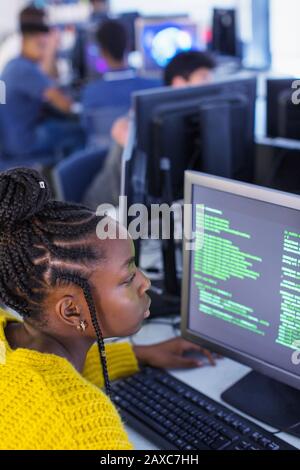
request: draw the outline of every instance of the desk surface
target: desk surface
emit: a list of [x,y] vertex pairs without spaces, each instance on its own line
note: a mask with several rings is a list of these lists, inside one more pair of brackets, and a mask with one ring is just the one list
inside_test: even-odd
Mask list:
[[[222,393],[249,372],[249,368],[228,359],[224,358],[219,360],[216,367],[206,366],[202,368],[190,370],[180,370],[171,372],[174,376],[205,394],[209,397],[221,403],[261,426],[267,430],[272,432],[277,431],[262,423],[238,411],[224,403],[220,398]],[[144,326],[141,330],[133,339],[135,344],[148,344],[155,343],[169,339],[174,336],[174,331],[171,325],[159,324],[150,322]],[[126,427],[131,441],[137,450],[156,450],[159,448],[136,432],[132,428]],[[287,434],[281,434],[277,436],[299,449],[300,449],[300,439],[294,437]]]

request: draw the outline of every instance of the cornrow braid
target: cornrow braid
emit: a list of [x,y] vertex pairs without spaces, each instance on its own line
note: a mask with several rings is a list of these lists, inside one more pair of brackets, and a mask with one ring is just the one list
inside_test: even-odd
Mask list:
[[73,273],[69,273],[65,273],[61,274],[56,274],[56,277],[54,277],[53,281],[57,280],[61,280],[66,281],[72,284],[76,285],[82,289],[87,305],[89,309],[91,320],[93,326],[96,334],[99,353],[103,372],[106,393],[110,398],[111,394],[111,388],[110,384],[108,371],[106,358],[106,354],[104,341],[101,329],[99,323],[97,319],[96,311],[93,300],[89,284],[87,280]]
[[[88,236],[96,233],[96,227],[101,218],[82,205],[59,202],[52,199],[48,184],[35,170],[24,168],[19,168],[0,173],[0,299],[4,304],[17,312],[23,317],[39,319],[42,315],[43,303],[50,289],[56,286],[60,280],[79,286],[82,290],[89,309],[91,319],[96,335],[106,392],[110,396],[110,387],[103,336],[97,318],[96,310],[86,273],[85,267],[104,258],[104,254],[97,250],[86,240]],[[68,262],[73,266],[68,268]],[[57,266],[62,266],[58,271]]]

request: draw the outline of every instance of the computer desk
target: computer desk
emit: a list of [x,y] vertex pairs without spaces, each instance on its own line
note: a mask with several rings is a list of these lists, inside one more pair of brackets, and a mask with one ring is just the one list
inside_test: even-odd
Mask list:
[[[207,366],[196,369],[171,371],[172,375],[205,394],[209,397],[221,403],[235,411],[271,432],[275,432],[276,430],[236,410],[225,403],[220,398],[222,393],[249,372],[249,368],[226,358],[223,358],[217,361],[217,367]],[[156,324],[150,322],[143,326],[139,333],[132,338],[135,344],[151,344],[170,339],[174,336],[175,332],[171,325],[160,324]],[[159,448],[128,426],[126,424],[126,429],[133,444],[136,450],[158,450]],[[277,436],[300,450],[300,439],[287,434],[282,433]],[[170,319],[165,319],[166,322],[170,322]]]

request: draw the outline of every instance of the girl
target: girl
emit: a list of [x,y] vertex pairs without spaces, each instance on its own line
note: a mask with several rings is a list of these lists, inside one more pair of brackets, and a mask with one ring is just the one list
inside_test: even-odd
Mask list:
[[[99,240],[95,231],[100,218],[85,207],[51,200],[48,185],[35,170],[17,168],[0,174],[0,298],[4,304],[20,314],[24,321],[19,322],[1,311],[0,320],[0,449],[96,449],[101,450],[132,449],[118,413],[110,399],[110,381],[137,372],[140,364],[162,367],[193,367],[200,364],[195,360],[182,357],[183,351],[202,349],[179,338],[156,345],[131,347],[128,343],[104,345],[104,338],[129,336],[138,331],[149,312],[150,302],[147,292],[151,283],[135,265],[133,244],[124,228],[117,225],[118,239]],[[100,389],[105,386],[106,394]],[[204,351],[212,361],[210,354]]]

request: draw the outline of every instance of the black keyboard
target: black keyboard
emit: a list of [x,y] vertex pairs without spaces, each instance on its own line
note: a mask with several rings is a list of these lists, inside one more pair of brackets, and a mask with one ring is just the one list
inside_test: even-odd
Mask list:
[[120,412],[125,422],[154,443],[162,450],[262,450],[296,450],[296,449],[255,424],[180,381],[164,371],[147,367],[135,375],[118,381],[112,384],[112,398]]

